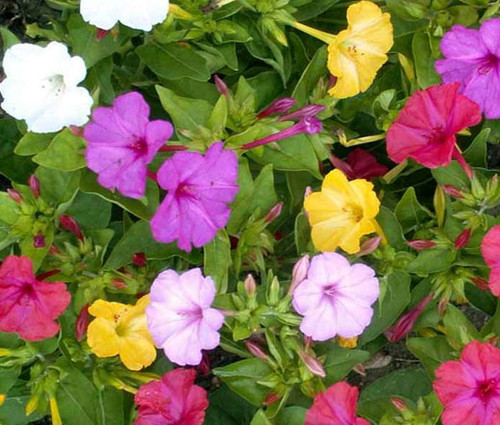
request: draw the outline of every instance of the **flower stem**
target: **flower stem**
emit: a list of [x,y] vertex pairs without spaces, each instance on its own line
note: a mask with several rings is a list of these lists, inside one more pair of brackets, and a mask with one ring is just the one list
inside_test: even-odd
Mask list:
[[453,158],[458,161],[458,162],[462,167],[470,180],[473,176],[473,172],[471,168],[465,159],[457,146],[455,145],[453,153]]
[[291,25],[295,28],[322,41],[329,45],[335,41],[336,36],[320,30],[310,27],[299,22],[296,21]]
[[175,152],[188,150],[188,147],[187,147],[183,145],[164,145],[158,150],[161,152]]
[[149,170],[147,170],[147,177],[148,177],[152,180],[156,182],[157,182],[157,174]]

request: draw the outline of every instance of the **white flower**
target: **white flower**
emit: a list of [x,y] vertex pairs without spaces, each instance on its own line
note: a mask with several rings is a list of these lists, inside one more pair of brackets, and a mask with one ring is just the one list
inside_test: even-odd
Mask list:
[[80,12],[85,21],[101,29],[108,30],[112,28],[118,21],[127,26],[132,28],[146,31],[150,31],[154,25],[163,22],[168,14],[169,6],[169,0],[81,0],[80,7]]
[[87,89],[77,86],[86,77],[86,68],[83,60],[79,57],[70,57],[66,45],[56,42],[52,42],[45,47],[29,44],[16,44],[6,51],[3,61],[3,66],[6,78],[0,85],[0,93],[4,99],[1,107],[14,118],[26,120],[29,130],[38,133],[45,133],[56,132],[69,125],[81,126],[87,122],[91,111],[93,100]]

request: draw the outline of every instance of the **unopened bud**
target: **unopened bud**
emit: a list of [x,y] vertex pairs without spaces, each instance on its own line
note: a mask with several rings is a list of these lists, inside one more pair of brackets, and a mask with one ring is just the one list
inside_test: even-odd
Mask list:
[[312,105],[307,105],[291,113],[284,115],[279,118],[279,121],[287,121],[300,120],[307,117],[314,117],[326,109],[327,108],[323,105],[310,104]]
[[414,249],[418,251],[421,251],[433,248],[437,245],[434,241],[425,239],[415,239],[417,240],[412,240],[407,242],[407,245]]
[[445,298],[442,298],[438,304],[438,312],[441,316],[445,313],[447,306],[449,302],[449,299]]
[[17,190],[13,189],[7,189],[7,192],[10,197],[16,202],[20,204],[24,201],[23,200],[20,194]]
[[132,258],[132,260],[133,264],[140,267],[144,267],[147,263],[147,258],[145,254],[141,252],[139,253],[135,253]]
[[402,400],[399,398],[395,397],[391,399],[391,402],[396,409],[401,412],[406,411],[408,408],[407,404]]
[[326,377],[326,373],[321,363],[314,357],[302,350],[299,350],[298,353],[301,359],[311,373],[315,375],[323,378]]
[[35,199],[39,198],[41,194],[40,189],[40,183],[37,177],[33,174],[29,177],[28,182],[28,184]]
[[37,394],[33,394],[29,399],[25,407],[25,412],[26,416],[29,416],[35,412],[38,406],[39,402],[39,398]]
[[56,275],[60,273],[60,270],[58,269],[53,269],[55,270],[51,270],[36,276],[36,279],[39,281],[44,281],[44,280]]
[[275,101],[268,107],[258,113],[257,117],[260,119],[273,115],[282,114],[286,112],[293,107],[294,107],[297,101],[293,98],[282,98]]
[[366,368],[361,362],[353,367],[353,371],[358,374],[362,376],[366,376]]
[[38,235],[33,237],[33,246],[36,248],[42,248],[46,246],[44,235],[43,236],[40,232]]
[[115,288],[121,290],[127,288],[127,285],[122,279],[118,278],[113,278],[111,281],[111,285]]
[[218,92],[222,95],[228,99],[230,98],[230,94],[227,86],[223,80],[217,75],[214,75],[214,81]]
[[79,314],[75,323],[75,330],[76,338],[80,343],[84,337],[87,332],[88,327],[90,322],[89,307],[87,303],[81,310]]
[[455,187],[451,185],[443,185],[442,188],[444,192],[445,193],[449,196],[456,199],[463,199],[464,197],[463,193],[458,189]]
[[244,282],[244,286],[246,293],[250,296],[254,296],[256,292],[257,288],[257,286],[254,277],[250,274],[248,274]]
[[246,339],[245,344],[249,352],[254,356],[264,361],[268,361],[269,359],[268,355],[256,344]]
[[300,283],[306,279],[310,264],[310,259],[309,255],[305,255],[294,265],[292,273],[292,278],[290,286],[288,293],[289,296],[292,296],[295,290]]
[[51,419],[52,425],[63,425],[63,423],[60,414],[57,402],[55,398],[56,397],[50,397],[49,402],[50,409],[51,415]]
[[69,129],[72,134],[77,137],[83,137],[83,129],[84,128],[72,125],[68,127],[70,128]]
[[59,218],[59,222],[62,228],[74,234],[78,239],[83,241],[84,240],[84,236],[78,224],[74,218],[68,215],[61,215]]
[[359,257],[368,255],[374,252],[379,246],[382,241],[383,238],[381,236],[377,236],[369,239],[365,241],[361,244],[360,251],[355,255]]
[[485,279],[478,277],[473,277],[475,278],[471,278],[472,283],[479,289],[484,290],[488,290],[489,288],[488,280],[487,282]]
[[200,363],[196,368],[201,374],[205,377],[209,376],[211,371],[211,363],[210,358],[206,351],[202,351],[202,359]]
[[283,202],[279,202],[272,207],[268,213],[265,218],[265,223],[270,223],[274,221],[275,219],[279,217],[282,211],[283,206]]
[[263,403],[266,406],[272,405],[273,404],[280,400],[281,398],[280,394],[276,393],[270,393],[265,399]]
[[61,254],[61,251],[53,244],[52,244],[49,249],[49,253],[52,255],[57,255]]
[[461,232],[456,238],[454,242],[455,249],[459,250],[465,247],[468,243],[472,234],[472,228],[468,228]]

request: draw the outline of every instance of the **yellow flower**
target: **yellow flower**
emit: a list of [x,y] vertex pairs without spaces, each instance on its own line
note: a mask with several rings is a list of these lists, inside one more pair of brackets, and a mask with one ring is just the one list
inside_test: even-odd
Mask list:
[[4,394],[0,394],[0,407],[3,404],[6,398],[6,395]]
[[144,296],[137,302],[135,306],[101,300],[94,302],[89,309],[89,313],[97,318],[90,323],[88,330],[88,343],[93,353],[100,357],[110,357],[118,355],[125,366],[131,370],[139,370],[150,365],[156,359],[156,351],[153,340],[148,330],[145,309],[149,302],[149,296]]
[[336,168],[326,176],[323,182],[321,192],[312,193],[305,199],[304,207],[312,227],[312,240],[316,248],[321,251],[334,251],[339,247],[349,254],[357,253],[360,249],[360,237],[375,232],[378,228],[375,218],[379,211],[380,203],[374,191],[371,183],[363,179],[357,179],[349,182],[344,174]]
[[350,6],[347,11],[348,28],[338,34],[334,41],[328,47],[329,56],[328,61],[328,68],[332,74],[338,78],[335,85],[328,93],[337,98],[345,98],[353,96],[368,89],[374,81],[377,72],[388,59],[386,54],[393,45],[393,29],[388,12],[384,14],[376,4],[369,1],[361,1]]

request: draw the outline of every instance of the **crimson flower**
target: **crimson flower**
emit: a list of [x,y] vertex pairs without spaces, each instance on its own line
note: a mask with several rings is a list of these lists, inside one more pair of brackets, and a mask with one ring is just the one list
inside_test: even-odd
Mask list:
[[481,244],[481,252],[486,264],[491,268],[489,279],[489,288],[494,295],[500,297],[500,224],[490,229],[487,234],[483,238]]
[[141,387],[135,397],[135,402],[138,407],[138,417],[133,425],[201,425],[205,417],[205,412],[209,404],[206,391],[202,388],[194,384],[196,373],[193,369],[187,369],[179,368],[171,371],[164,375],[160,381],[153,381],[146,384]]
[[379,163],[375,156],[363,149],[358,148],[351,151],[348,155],[345,161],[342,160],[332,154],[330,156],[330,160],[333,166],[341,170],[350,180],[361,179],[371,180],[375,178],[384,176],[388,171],[388,167]]
[[17,332],[21,338],[30,341],[38,341],[55,336],[59,331],[60,325],[55,321],[67,308],[71,300],[71,296],[63,282],[50,282],[38,281],[33,272],[32,262],[28,257],[8,256],[0,267],[0,332]]

